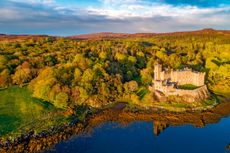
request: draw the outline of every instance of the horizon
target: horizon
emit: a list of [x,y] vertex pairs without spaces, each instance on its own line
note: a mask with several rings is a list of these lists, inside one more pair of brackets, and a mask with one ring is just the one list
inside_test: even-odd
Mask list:
[[101,34],[125,34],[129,35],[138,34],[157,34],[155,35],[162,34],[178,33],[185,32],[193,32],[206,30],[221,31],[230,31],[230,29],[217,29],[209,28],[205,28],[203,29],[196,29],[192,30],[182,31],[178,30],[180,31],[163,32],[134,32],[132,33],[118,32],[104,31],[100,32],[84,33],[77,34],[65,35],[61,36],[63,35],[52,35],[44,33],[37,34],[35,33],[28,33],[30,34],[22,33],[16,33],[18,34],[10,33],[0,33],[0,35],[13,36],[24,36],[22,35],[29,36],[41,36],[45,35],[43,36],[59,37],[68,37],[81,36]]
[[0,33],[18,35],[18,34],[33,35],[67,36],[86,34],[99,33],[105,32],[134,34],[135,33],[167,33],[174,32],[193,31],[210,28],[221,30],[228,30],[230,26],[230,1],[226,0],[215,0],[211,1],[205,0],[196,0],[192,1],[186,0],[119,0],[90,0],[86,1],[82,0],[71,0],[67,2],[62,0],[7,0],[0,3],[0,12],[2,16],[0,20]]
[[29,36],[43,36],[60,37],[68,37],[81,36],[102,34],[125,34],[129,35],[138,34],[157,34],[155,35],[162,34],[169,34],[174,33],[193,32],[206,30],[221,31],[230,31],[230,29],[217,29],[209,28],[206,28],[202,29],[198,29],[181,31],[180,30],[176,31],[168,32],[134,32],[132,33],[118,32],[104,31],[100,32],[84,33],[68,35],[53,35],[42,33],[37,34],[31,33],[28,34],[24,33],[15,33],[17,34],[11,33],[0,33],[0,35],[13,36],[24,36],[22,35]]

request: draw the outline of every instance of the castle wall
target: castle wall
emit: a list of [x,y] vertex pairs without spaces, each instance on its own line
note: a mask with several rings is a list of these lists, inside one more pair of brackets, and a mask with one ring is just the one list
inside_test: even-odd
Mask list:
[[171,92],[175,92],[176,88],[173,87],[175,86],[162,86],[161,89],[162,87],[162,92],[165,93]]
[[162,81],[155,81],[154,84],[154,89],[157,90],[162,91],[163,93],[162,88]]
[[198,86],[203,86],[204,84],[205,74],[203,73],[197,72],[193,72],[190,70],[186,70],[184,71],[171,71],[171,82],[177,82],[178,85],[188,84],[192,84]]
[[167,80],[171,78],[171,72],[167,71],[162,71],[160,74],[160,80]]
[[186,90],[180,89],[176,89],[172,92],[166,92],[165,95],[167,97],[172,95],[173,96],[180,96],[186,98],[187,101],[190,102],[195,102],[197,99],[197,101],[202,100],[208,98],[209,93],[208,95],[208,93],[207,86],[205,85],[201,87],[193,90]]

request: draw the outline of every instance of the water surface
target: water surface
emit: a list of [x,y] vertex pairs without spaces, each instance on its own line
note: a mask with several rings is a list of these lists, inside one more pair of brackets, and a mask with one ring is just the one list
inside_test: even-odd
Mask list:
[[171,125],[165,122],[157,121],[133,121],[125,125],[119,121],[107,121],[98,125],[85,134],[78,136],[76,136],[69,140],[64,142],[61,142],[55,146],[53,150],[46,152],[49,153],[55,152],[60,153],[128,153],[197,153],[230,153],[230,151],[225,148],[230,142],[230,117],[222,117],[217,123],[207,124],[202,127],[194,127],[198,125],[189,124],[179,125]]

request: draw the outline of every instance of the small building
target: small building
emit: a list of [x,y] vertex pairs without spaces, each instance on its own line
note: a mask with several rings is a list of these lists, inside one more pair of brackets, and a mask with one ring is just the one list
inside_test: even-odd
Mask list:
[[[186,69],[180,70],[173,70],[171,69],[167,70],[163,70],[162,65],[158,63],[157,62],[154,66],[154,78],[152,84],[149,89],[153,91],[158,98],[162,97],[175,96],[184,97],[187,101],[191,102],[203,100],[209,97],[208,94],[207,86],[205,84],[205,74],[204,72],[200,72],[192,71],[192,69],[184,68]],[[198,88],[192,89],[181,89],[178,87],[183,85],[193,85],[197,87]]]

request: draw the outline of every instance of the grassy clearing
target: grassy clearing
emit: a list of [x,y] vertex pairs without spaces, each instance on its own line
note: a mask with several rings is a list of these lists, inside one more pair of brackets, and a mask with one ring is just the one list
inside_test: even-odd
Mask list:
[[66,122],[66,119],[63,115],[61,110],[57,110],[54,106],[48,103],[38,99],[32,97],[30,91],[25,87],[22,88],[15,86],[9,88],[4,90],[0,90],[0,137],[12,136],[16,136],[29,130],[34,130],[37,132],[48,129],[51,125],[52,126]]
[[189,90],[193,90],[198,88],[199,87],[192,84],[186,84],[184,85],[179,85],[178,88],[181,89]]
[[205,100],[203,103],[203,106],[211,106],[216,104],[220,102],[220,100],[216,95],[212,94],[211,94],[210,98]]
[[178,108],[186,108],[189,106],[185,103],[178,103],[174,102],[174,103],[165,102],[161,102],[160,104],[159,102],[159,105],[165,107],[165,108],[169,107]]
[[146,88],[146,87],[142,87],[137,91],[137,95],[140,97],[141,101],[148,92],[149,94],[149,90],[147,89]]

